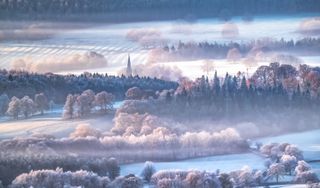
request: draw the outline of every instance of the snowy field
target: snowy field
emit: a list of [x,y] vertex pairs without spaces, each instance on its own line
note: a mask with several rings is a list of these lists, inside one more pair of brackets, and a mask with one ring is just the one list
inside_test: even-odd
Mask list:
[[[243,154],[238,154],[226,155],[207,157],[187,160],[172,162],[155,162],[154,165],[157,171],[162,170],[198,170],[202,171],[215,172],[218,168],[222,172],[229,172],[235,170],[241,169],[245,166],[249,166],[254,169],[263,169],[264,159],[254,154],[248,153]],[[135,163],[133,164],[121,165],[121,175],[134,174],[140,175],[141,170],[143,169],[144,163]]]
[[[58,138],[68,137],[70,133],[74,131],[77,126],[81,124],[91,124],[89,125],[103,132],[110,130],[113,126],[112,118],[113,120],[113,115],[100,116],[95,118],[85,119],[63,120],[62,117],[63,107],[59,107],[47,112],[43,115],[36,115],[28,119],[21,119],[17,121],[14,121],[7,117],[3,117],[0,121],[0,140],[3,139],[17,137],[22,136],[29,136],[33,134],[39,134],[37,133],[53,135]],[[123,102],[119,101],[114,103],[114,108],[118,108]]]
[[[57,58],[64,58],[75,54],[79,54],[91,51],[104,55],[108,62],[108,65],[104,67],[83,70],[71,71],[73,73],[79,73],[85,71],[92,71],[113,74],[117,74],[119,70],[125,66],[128,53],[130,53],[133,64],[147,63],[148,53],[154,46],[144,47],[137,42],[129,41],[126,37],[127,33],[135,29],[144,29],[148,31],[157,31],[161,40],[171,43],[177,43],[178,41],[189,42],[191,41],[198,42],[206,41],[211,42],[213,41],[224,42],[230,41],[230,39],[224,39],[221,35],[222,28],[225,23],[215,19],[200,19],[193,23],[189,23],[181,20],[146,22],[127,23],[119,24],[102,24],[74,30],[59,32],[47,39],[37,40],[31,40],[5,41],[0,44],[0,68],[10,68],[12,62],[18,59],[24,58],[33,58],[39,61],[54,57]],[[245,22],[240,18],[235,18],[231,21],[238,26],[239,32],[239,36],[234,41],[243,42],[266,37],[274,38],[278,39],[282,38],[287,39],[299,39],[304,37],[296,31],[303,20],[320,15],[299,15],[297,16],[257,17],[251,22]],[[191,61],[189,62],[178,62],[166,63],[166,65],[176,65],[182,70],[184,75],[194,78],[202,75],[201,62],[197,61]],[[246,67],[240,64],[230,63],[223,60],[216,60],[216,68],[224,75],[226,71],[230,72],[241,71],[246,71]],[[305,63],[316,64],[320,57],[301,57]],[[67,74],[71,72],[62,70],[57,73]],[[261,65],[266,62],[260,62]]]

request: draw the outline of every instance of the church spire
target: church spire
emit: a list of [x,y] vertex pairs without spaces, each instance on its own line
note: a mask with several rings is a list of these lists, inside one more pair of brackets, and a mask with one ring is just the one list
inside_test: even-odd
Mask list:
[[126,76],[132,76],[132,69],[131,65],[130,54],[128,54],[128,59],[126,72]]

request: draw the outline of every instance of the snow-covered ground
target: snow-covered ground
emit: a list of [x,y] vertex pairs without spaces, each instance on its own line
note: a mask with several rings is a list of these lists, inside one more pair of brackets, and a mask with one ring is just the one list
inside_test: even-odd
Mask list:
[[[231,21],[238,26],[239,32],[239,36],[235,39],[226,39],[221,36],[221,32],[222,28],[225,23],[215,19],[201,19],[194,23],[190,23],[180,20],[145,22],[114,24],[103,24],[99,26],[77,29],[71,31],[61,32],[48,39],[29,41],[8,41],[0,43],[0,68],[10,68],[13,61],[20,58],[32,57],[38,60],[45,59],[48,57],[63,58],[75,54],[83,53],[89,51],[93,51],[104,55],[108,62],[107,66],[90,70],[64,71],[58,72],[63,74],[72,72],[77,73],[85,71],[91,71],[115,74],[126,65],[127,55],[130,53],[133,64],[146,63],[150,48],[146,49],[138,43],[127,40],[126,36],[129,31],[142,28],[148,31],[155,31],[160,33],[160,38],[171,43],[175,43],[179,41],[189,42],[190,41],[199,42],[204,41],[213,42],[211,41],[226,42],[231,40],[240,42],[267,37],[271,38],[298,39],[304,37],[296,31],[302,21],[309,18],[320,16],[318,15],[299,15],[295,16],[256,17],[252,22],[244,22],[239,18],[235,18]],[[202,75],[201,64],[197,61],[189,62],[171,62],[183,70],[184,75],[194,78]],[[236,69],[243,71],[247,71],[243,65],[226,62],[224,59],[219,63],[220,59],[215,67],[223,73],[224,75],[226,71],[231,72]],[[305,63],[315,64],[319,61],[320,57],[316,57],[316,62],[313,57],[304,57]],[[232,66],[232,70],[228,69]]]
[[58,138],[68,137],[70,133],[74,131],[77,126],[81,124],[89,124],[93,127],[102,131],[106,131],[111,129],[113,125],[112,121],[113,117],[109,115],[107,116],[98,117],[91,119],[84,119],[66,120],[62,120],[61,116],[58,116],[54,114],[45,114],[47,115],[33,117],[29,119],[23,120],[13,121],[9,121],[0,123],[0,140],[2,139],[15,137],[22,136],[28,136],[39,133],[52,135]]
[[[207,157],[200,158],[180,161],[170,162],[155,162],[154,164],[157,171],[162,170],[196,170],[214,172],[218,169],[222,172],[228,172],[240,169],[246,166],[249,166],[254,169],[262,169],[264,164],[264,159],[257,155],[249,153],[239,154],[226,155]],[[121,165],[121,175],[126,175],[131,173],[139,175],[143,168],[144,163],[135,163],[133,164]]]
[[[112,123],[113,116],[111,115],[102,116],[88,119],[63,120],[62,117],[63,108],[61,106],[46,112],[44,115],[35,115],[27,119],[22,119],[14,121],[9,117],[2,117],[0,120],[0,139],[11,138],[21,136],[28,136],[39,133],[52,135],[58,138],[68,137],[70,133],[74,131],[77,126],[81,124],[89,124],[93,127],[104,132],[110,130],[113,126],[113,121]],[[123,101],[118,101],[114,103],[114,108],[119,108],[120,105],[122,105]]]

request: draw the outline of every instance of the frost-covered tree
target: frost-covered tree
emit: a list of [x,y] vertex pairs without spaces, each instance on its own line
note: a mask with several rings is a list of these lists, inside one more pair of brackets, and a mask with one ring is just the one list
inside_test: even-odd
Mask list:
[[75,111],[75,107],[76,97],[70,94],[67,97],[64,107],[63,112],[63,118],[66,119],[72,119],[74,116]]
[[40,113],[43,114],[44,112],[44,111],[49,109],[49,102],[47,98],[44,94],[45,93],[39,93],[41,94],[36,94],[35,96],[34,103],[35,101],[35,105],[38,111],[42,112]]
[[151,180],[152,175],[156,172],[156,170],[153,163],[149,161],[147,161],[146,163],[145,161],[144,167],[141,173],[141,175],[145,181],[149,183]]
[[299,161],[298,160],[297,166],[295,168],[295,172],[296,174],[307,171],[311,170],[311,168],[309,164],[303,160]]
[[120,168],[116,159],[114,158],[110,158],[107,163],[108,168],[107,171],[108,177],[112,180],[119,176],[120,174]]
[[8,115],[13,116],[14,119],[18,119],[19,115],[21,111],[20,99],[19,99],[16,97],[12,97],[10,102],[8,106],[7,113]]
[[91,113],[91,109],[94,107],[93,103],[95,99],[95,95],[93,91],[91,90],[86,90],[80,95],[76,98],[77,109],[77,113],[78,117],[83,117],[89,115]]
[[319,182],[319,180],[315,172],[311,170],[311,168],[309,164],[302,160],[300,161],[298,161],[298,163],[295,169],[295,176],[294,181],[300,183],[312,183]]
[[231,178],[232,176],[233,182],[235,187],[249,187],[256,186],[258,182],[256,180],[260,179],[259,178],[259,173],[256,173],[256,171],[251,169],[250,167],[246,166],[239,170],[231,172],[230,173]]
[[222,187],[225,188],[233,188],[233,183],[229,174],[225,173],[221,173],[219,176],[219,178],[218,178]]
[[7,111],[10,100],[7,94],[4,94],[0,95],[0,115],[4,115],[6,112]]
[[283,164],[279,163],[275,163],[271,165],[268,170],[268,176],[271,178],[275,178],[277,183],[279,182],[279,178],[285,174],[285,166]]
[[288,175],[291,175],[297,163],[297,160],[295,156],[287,155],[283,155],[280,160],[280,161],[285,167],[286,172],[290,174]]
[[183,188],[185,187],[182,181],[178,178],[173,179],[167,178],[163,178],[161,179],[157,182],[156,187],[161,188]]
[[90,108],[92,108],[94,104],[93,105],[95,98],[95,93],[90,89],[84,91],[81,93],[88,96],[89,105],[92,107]]
[[110,186],[110,187],[119,188],[142,188],[143,186],[143,182],[140,178],[135,176],[136,175],[130,174],[126,176],[121,176],[116,178],[112,183]]
[[99,106],[100,106],[101,111],[102,111],[106,112],[108,108],[109,109],[112,109],[112,105],[115,97],[112,94],[105,91],[103,91],[101,92],[96,94],[95,97],[95,104]]
[[308,171],[300,172],[295,175],[294,180],[295,182],[300,183],[315,183],[319,182],[319,178],[318,178],[316,173],[314,171],[310,170]]
[[23,97],[20,101],[21,111],[25,118],[28,118],[32,113],[33,115],[34,109],[35,111],[34,107],[35,105],[32,99],[30,98],[28,97],[30,96],[27,96]]
[[295,160],[303,160],[303,155],[301,150],[295,145],[292,145],[290,144],[286,146],[285,149],[284,153],[287,155],[293,156],[297,159]]
[[142,99],[143,95],[143,91],[138,87],[131,87],[133,88],[129,88],[126,93],[126,95],[125,93],[127,99],[136,100]]
[[162,187],[164,188],[168,187],[181,188],[196,188],[194,187],[210,188],[212,187],[219,188],[221,187],[220,183],[218,179],[214,173],[195,171],[159,171],[152,176],[152,181],[150,181],[158,187]]

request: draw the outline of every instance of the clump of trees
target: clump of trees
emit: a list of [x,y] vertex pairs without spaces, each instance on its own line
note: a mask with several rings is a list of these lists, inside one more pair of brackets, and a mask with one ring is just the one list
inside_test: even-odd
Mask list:
[[15,96],[11,98],[10,103],[8,100],[7,95],[3,94],[0,100],[2,100],[2,108],[4,112],[6,108],[6,114],[13,117],[13,119],[18,119],[21,114],[24,118],[28,118],[29,117],[36,112],[40,112],[42,116],[44,113],[44,111],[49,109],[49,103],[46,97],[43,93],[41,93],[35,95],[35,100],[33,100],[28,96],[24,96],[24,97],[20,99],[16,97]]
[[[102,113],[106,113],[111,110],[113,109],[113,105],[115,97],[112,94],[105,91],[96,94],[91,90],[84,90],[80,95],[76,94],[74,95],[70,94],[68,95],[64,106],[63,117],[65,119],[71,119],[77,117],[81,118],[90,115],[93,111]],[[101,108],[98,110],[95,108],[97,107]]]
[[[34,178],[41,176],[37,173],[43,174],[43,176],[49,175],[57,168],[60,168],[66,171],[70,171],[73,172],[81,170],[87,171],[96,178],[96,175],[108,177],[108,180],[114,180],[120,173],[120,168],[118,162],[113,158],[108,158],[101,156],[95,156],[82,154],[77,156],[73,155],[69,155],[64,153],[57,153],[52,151],[50,152],[48,148],[44,153],[40,153],[41,148],[40,150],[35,153],[35,149],[22,152],[16,151],[11,150],[11,152],[0,152],[0,178],[5,186],[9,185],[18,175],[25,173],[29,173],[31,174],[26,174],[19,178],[17,178],[14,184],[17,184],[16,187],[23,186],[20,184],[26,184],[25,180],[31,179],[29,183],[45,183],[46,179],[37,180],[32,178]],[[64,176],[68,174],[71,175],[70,172],[66,173],[59,170],[56,175],[51,180],[48,176],[48,183],[54,183],[55,180],[59,186],[62,182],[57,182],[59,181],[57,176]],[[53,170],[53,171],[41,171],[42,169]],[[70,180],[63,183],[70,183]],[[88,172],[83,172],[84,175]],[[35,177],[31,177],[37,174]],[[47,187],[43,185],[42,187]],[[39,172],[36,170],[40,170]]]
[[296,167],[295,168],[295,176],[294,181],[298,183],[315,183],[319,182],[319,179],[314,171],[312,171],[312,170],[309,164],[308,164],[304,161],[298,161],[298,163]]
[[221,187],[221,185],[217,176],[215,173],[206,172],[194,171],[168,171],[162,170],[164,171],[159,171],[154,174],[151,179],[152,184],[157,186],[155,187],[202,187],[206,188],[213,187]]
[[[233,171],[229,173],[233,187],[252,187],[260,185],[263,181],[263,175],[262,171],[258,170],[253,170],[249,167],[247,166],[239,170]],[[230,184],[228,181],[224,183]]]
[[96,187],[99,188],[107,188],[110,184],[110,179],[106,176],[101,177],[94,173],[82,170],[71,172],[70,171],[64,172],[62,168],[58,168],[55,170],[38,170],[27,173],[22,174],[16,177],[12,182],[13,183],[9,186],[13,188],[28,187],[57,187],[55,188],[73,187],[78,186],[92,188]]
[[296,146],[291,144],[285,143],[280,144],[277,143],[268,144],[264,145],[260,148],[260,152],[268,158],[266,165],[267,168],[265,180],[275,179],[278,184],[279,179],[285,175],[289,175],[290,176],[294,175],[294,182],[301,183],[315,183],[319,181],[315,172],[311,170],[311,168],[303,159],[303,155],[301,150]]
[[115,187],[126,188],[130,187],[131,188],[142,188],[143,186],[143,181],[138,177],[132,174],[131,174],[124,176],[120,176],[115,179],[111,184],[111,187]]

